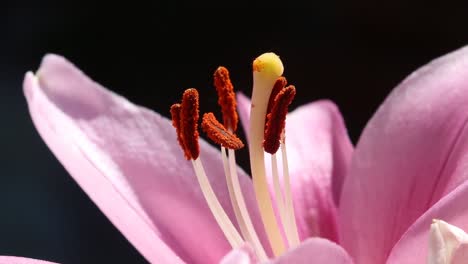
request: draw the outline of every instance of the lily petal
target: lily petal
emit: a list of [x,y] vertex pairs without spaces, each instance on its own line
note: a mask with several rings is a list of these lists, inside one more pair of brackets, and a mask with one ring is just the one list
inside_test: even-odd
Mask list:
[[[39,133],[58,159],[77,182],[111,221],[150,262],[157,263],[216,263],[229,251],[229,246],[211,214],[200,190],[190,163],[184,159],[176,139],[175,133],[169,120],[145,108],[136,106],[94,82],[63,58],[55,55],[46,55],[37,73],[37,79],[31,72],[25,76],[24,89],[32,119]],[[213,187],[229,216],[233,217],[219,152],[201,139],[201,156]],[[258,215],[251,182],[244,172],[239,170],[241,183],[247,203],[254,206],[250,208],[257,226],[261,226]]]
[[0,264],[53,264],[55,263],[41,260],[27,258],[11,256],[0,256]]
[[359,140],[354,154],[349,174],[344,183],[340,206],[340,221],[341,243],[357,263],[383,263],[393,246],[412,223],[441,198],[467,179],[466,166],[468,159],[468,46],[431,62],[408,77],[391,93],[369,122]]
[[[286,142],[289,166],[291,177],[291,185],[297,222],[301,240],[314,236],[321,236],[337,242],[336,215],[336,206],[334,199],[338,200],[341,192],[341,187],[348,168],[353,150],[353,146],[350,141],[342,118],[337,106],[330,101],[320,100],[300,107],[288,114],[286,121]],[[248,129],[248,123],[250,112],[250,100],[242,94],[237,94],[239,115],[246,132]],[[273,187],[271,172],[268,179]]]
[[287,264],[291,263],[298,264],[320,263],[335,264],[352,264],[353,262],[351,258],[343,248],[336,244],[328,240],[320,238],[309,238],[297,247],[291,250],[282,256],[269,263],[274,264]]
[[[430,227],[433,219],[442,219],[446,222],[451,224],[464,231],[468,231],[468,207],[465,205],[468,198],[468,182],[466,182],[448,195],[443,198],[431,208],[412,225],[393,248],[389,257],[387,263],[391,264],[418,263],[426,263],[429,254],[428,250],[430,235]],[[467,253],[466,250],[465,241],[460,241],[462,247],[457,249],[453,257],[452,261]]]

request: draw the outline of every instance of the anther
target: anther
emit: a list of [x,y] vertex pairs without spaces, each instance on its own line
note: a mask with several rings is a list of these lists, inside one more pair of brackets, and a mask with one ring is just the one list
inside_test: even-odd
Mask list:
[[183,94],[182,101],[180,109],[180,128],[181,134],[184,144],[184,153],[190,154],[189,159],[197,159],[200,153],[198,140],[199,136],[198,128],[199,112],[199,98],[198,91],[192,88],[186,90]]
[[230,79],[229,72],[225,67],[220,66],[214,73],[214,85],[217,91],[218,95],[218,103],[221,107],[224,126],[234,132],[237,129],[238,117],[236,110],[236,102],[234,90],[233,86]]
[[265,132],[263,144],[264,150],[269,153],[272,154],[276,153],[280,145],[280,141],[282,133],[285,127],[285,123],[286,117],[288,111],[288,107],[291,103],[295,96],[296,91],[294,86],[291,85],[281,90],[276,96],[271,110],[271,111],[267,116],[267,122],[265,126]]
[[178,142],[182,149],[184,153],[185,158],[188,160],[190,159],[190,154],[187,150],[184,143],[182,134],[181,133],[181,117],[180,119],[181,104],[173,104],[170,109],[171,116],[172,122],[173,127],[176,129],[177,138]]
[[286,87],[287,81],[285,77],[281,76],[276,81],[273,87],[269,100],[267,108],[267,114],[270,113],[276,97],[281,90],[282,90]]
[[216,143],[219,144],[228,149],[232,149],[236,150],[245,146],[240,139],[236,137],[233,133],[229,132],[216,118],[213,113],[204,113],[202,120],[202,128],[209,138]]

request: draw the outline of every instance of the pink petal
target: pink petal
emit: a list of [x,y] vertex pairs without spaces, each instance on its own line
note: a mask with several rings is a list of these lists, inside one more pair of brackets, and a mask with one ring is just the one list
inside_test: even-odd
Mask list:
[[306,264],[315,263],[320,264],[324,263],[331,264],[351,264],[354,262],[352,260],[345,250],[338,245],[328,240],[320,238],[309,238],[296,248],[291,250],[284,255],[269,263],[274,264],[288,264],[292,263],[297,264]]
[[[150,262],[163,263],[180,263],[184,260],[190,263],[216,263],[228,252],[230,247],[210,213],[201,193],[190,163],[184,159],[175,137],[175,133],[169,120],[145,108],[136,106],[119,96],[107,90],[91,80],[63,58],[53,55],[47,55],[44,59],[38,72],[38,81],[31,73],[27,74],[24,83],[24,89],[33,121],[43,139],[62,164],[91,198],[113,223]],[[213,187],[229,216],[233,216],[225,181],[219,152],[201,140],[202,157]],[[240,170],[241,183],[248,203],[255,206],[251,180]],[[257,211],[252,207],[254,221],[259,226]]]
[[53,264],[55,263],[51,262],[40,260],[33,259],[20,257],[8,256],[0,256],[0,264]]
[[[465,183],[443,198],[432,207],[413,224],[402,237],[400,241],[394,246],[388,259],[388,263],[393,263],[398,264],[403,263],[425,263],[428,255],[430,228],[433,219],[440,219],[465,231],[468,231],[468,209],[467,205],[468,197],[468,182]],[[464,254],[463,248],[459,254]]]
[[[348,137],[344,123],[338,108],[331,101],[321,100],[300,107],[288,114],[286,121],[286,142],[291,179],[291,184],[296,215],[301,240],[311,236],[321,236],[336,241],[337,237],[336,222],[334,198],[338,200],[341,190],[341,186],[348,167],[353,150],[353,147]],[[250,111],[250,100],[242,94],[238,94],[239,115],[246,131],[247,131]],[[271,173],[269,179],[272,186]],[[267,154],[267,164],[269,159]]]
[[380,107],[365,129],[358,143],[353,159],[349,174],[343,186],[340,208],[340,229],[342,233],[341,242],[357,263],[382,263],[388,255],[393,246],[412,223],[437,201],[467,179],[466,169],[465,165],[468,161],[468,133],[466,124],[468,120],[468,48],[464,48],[434,61],[412,74],[395,89]]

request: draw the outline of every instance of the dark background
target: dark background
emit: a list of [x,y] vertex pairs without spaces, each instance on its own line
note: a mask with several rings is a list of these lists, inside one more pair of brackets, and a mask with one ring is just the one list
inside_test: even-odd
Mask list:
[[[251,85],[251,60],[263,52],[272,51],[280,55],[285,65],[285,77],[298,88],[298,96],[292,107],[320,98],[330,98],[338,104],[344,116],[352,141],[356,142],[367,121],[391,89],[416,68],[432,59],[468,43],[467,19],[468,5],[451,2],[430,3],[426,1],[313,1],[307,4],[297,4],[290,1],[279,3],[241,5],[218,2],[207,3],[174,1],[145,3],[136,1],[114,2],[108,4],[37,1],[8,3],[0,9],[0,119],[2,123],[0,133],[0,255],[18,255],[43,259],[64,263],[147,263],[140,255],[112,225],[82,191],[49,151],[36,132],[29,117],[21,86],[24,73],[29,70],[36,70],[43,55],[50,52],[64,55],[97,81],[136,103],[153,109],[167,116],[170,104],[178,100],[183,90],[190,87],[200,88],[202,111],[217,111],[216,100],[211,78],[213,70],[220,64],[229,68],[236,88],[249,94]],[[246,151],[241,151],[241,161],[246,169]]]

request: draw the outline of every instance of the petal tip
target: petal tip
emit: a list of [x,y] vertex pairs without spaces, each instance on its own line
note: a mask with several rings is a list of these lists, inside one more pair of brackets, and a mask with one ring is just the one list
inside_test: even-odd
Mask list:
[[42,65],[46,65],[50,63],[69,63],[69,61],[65,58],[64,57],[57,54],[52,53],[48,53],[44,55],[42,59],[40,68],[44,66]]
[[76,69],[76,68],[73,63],[68,60],[64,57],[63,56],[51,53],[48,53],[43,56],[39,68],[36,72],[36,75],[39,79],[46,78],[45,76],[50,75],[50,72],[55,72],[55,71]]
[[25,75],[23,82],[23,92],[25,96],[28,101],[32,100],[33,96],[33,88],[35,84],[35,82],[37,82],[36,76],[30,71],[28,71]]

